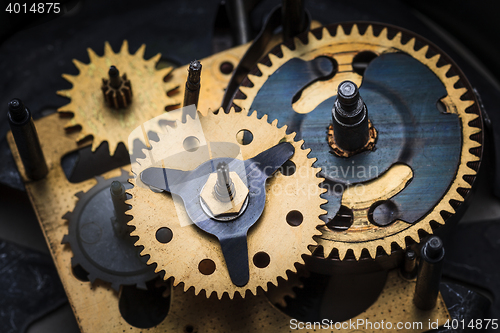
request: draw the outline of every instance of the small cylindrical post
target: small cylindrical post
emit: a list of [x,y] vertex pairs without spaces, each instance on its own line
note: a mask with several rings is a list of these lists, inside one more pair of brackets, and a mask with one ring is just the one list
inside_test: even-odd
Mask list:
[[119,70],[114,66],[110,66],[108,73],[110,81],[110,86],[116,89],[117,89],[121,86],[122,82],[121,78],[120,77]]
[[338,93],[332,111],[332,123],[335,141],[338,146],[343,150],[350,152],[356,151],[364,147],[368,142],[370,138],[368,115],[367,108],[360,95],[358,87],[351,81],[342,81],[338,87]]
[[408,249],[405,253],[404,258],[403,265],[401,268],[401,272],[403,276],[407,279],[413,279],[416,277],[417,273],[417,256],[416,252],[410,249]]
[[282,7],[283,37],[284,41],[290,40],[290,39],[304,31],[306,21],[304,5],[304,0],[282,0]]
[[217,165],[217,179],[216,184],[214,190],[216,195],[218,199],[225,202],[230,201],[234,198],[235,192],[234,182],[233,184],[232,179],[231,181],[228,164],[224,162],[222,162]]
[[432,310],[436,305],[441,278],[442,265],[445,252],[442,241],[438,236],[432,236],[423,244],[421,251],[421,257],[413,302],[418,309],[425,310]]
[[38,180],[43,178],[48,174],[48,169],[33,120],[30,111],[20,99],[15,98],[10,101],[8,105],[8,118],[10,127],[22,162],[24,167],[26,176],[33,180]]
[[126,198],[126,194],[124,185],[118,181],[113,181],[110,187],[110,192],[114,208],[115,219],[112,219],[113,224],[113,228],[117,236],[123,236],[127,234],[127,228],[125,212],[129,209],[128,208],[125,202]]
[[186,82],[186,86],[184,98],[184,102],[183,106],[193,105],[198,106],[199,94],[201,85],[200,83],[202,64],[197,60],[191,62],[188,68],[188,76]]
[[[186,121],[188,115],[195,120],[196,114],[191,114],[191,112],[196,112],[198,104],[199,97],[201,84],[201,73],[202,67],[201,63],[197,60],[191,62],[188,68],[188,76],[186,81],[184,98],[183,107],[182,122],[186,122]],[[195,105],[195,109],[185,108],[190,105]]]

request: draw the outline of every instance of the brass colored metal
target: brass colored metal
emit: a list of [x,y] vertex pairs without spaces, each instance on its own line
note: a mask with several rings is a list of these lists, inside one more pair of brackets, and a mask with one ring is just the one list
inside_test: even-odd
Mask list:
[[109,75],[109,79],[103,78],[102,86],[101,88],[103,92],[106,103],[116,109],[122,108],[126,108],[130,104],[132,100],[132,88],[130,80],[127,79],[127,76],[125,72],[120,78],[118,69],[112,65],[108,73]]
[[349,157],[359,153],[363,151],[370,150],[374,149],[377,136],[377,131],[373,125],[370,120],[368,120],[369,132],[369,138],[365,146],[357,150],[353,151],[347,151],[338,146],[335,140],[333,127],[331,124],[328,128],[328,142],[330,146],[335,154],[341,157]]
[[[303,141],[293,142],[294,134],[286,134],[286,127],[276,128],[277,121],[269,124],[266,116],[258,120],[256,113],[248,116],[246,112],[234,112],[233,108],[229,114],[219,111],[217,115],[210,112],[204,117],[199,117],[206,143],[225,142],[237,145],[237,133],[244,128],[253,134],[253,141],[246,145],[240,145],[242,159],[246,160],[274,146],[283,140],[290,142],[295,148],[295,154],[291,159],[298,169],[293,175],[287,176],[277,173],[267,181],[265,209],[257,223],[249,230],[247,238],[250,267],[250,281],[243,287],[238,287],[232,283],[226,268],[223,255],[217,239],[208,235],[192,224],[181,226],[182,215],[176,208],[170,195],[154,193],[147,188],[136,186],[127,192],[133,196],[127,203],[132,206],[129,214],[134,218],[128,223],[136,229],[130,234],[139,238],[135,245],[145,247],[141,254],[151,256],[147,264],[157,264],[157,272],[165,271],[164,278],[174,277],[174,287],[183,281],[185,290],[193,287],[198,295],[203,289],[208,297],[215,292],[220,299],[226,292],[231,299],[237,294],[244,296],[247,290],[256,295],[258,287],[267,290],[268,283],[276,284],[278,277],[286,278],[286,270],[296,271],[295,263],[303,263],[302,255],[309,253],[308,246],[314,243],[312,237],[319,234],[316,227],[323,222],[318,217],[325,212],[319,206],[327,201],[319,197],[324,190],[317,187],[322,180],[316,176],[319,169],[312,167],[313,160],[307,157],[309,151],[301,148]],[[175,138],[181,141],[186,137],[190,136],[191,118],[185,123],[177,123],[175,130]],[[159,243],[155,237],[156,230],[166,226],[172,230],[173,238],[168,244]],[[259,268],[251,261],[255,254],[264,251],[270,256],[270,264],[264,268]],[[216,270],[210,275],[204,275],[196,269],[203,259],[211,259],[215,264]],[[299,226],[292,226],[287,223],[286,216],[292,210],[300,212],[304,218]],[[161,148],[162,137],[156,145]],[[153,144],[152,156],[156,148]]]
[[[370,51],[378,55],[393,52],[402,52],[408,54],[428,67],[443,83],[449,95],[440,100],[445,104],[447,112],[457,114],[461,123],[463,137],[460,163],[454,180],[441,200],[429,213],[416,223],[409,224],[399,220],[388,226],[380,227],[371,223],[366,219],[344,231],[334,231],[325,226],[320,227],[322,235],[316,239],[323,248],[325,257],[329,256],[334,249],[338,250],[340,260],[344,259],[348,250],[352,250],[356,260],[360,258],[362,252],[365,248],[371,257],[375,258],[378,247],[383,248],[386,253],[391,253],[391,246],[396,243],[399,247],[406,248],[408,239],[420,242],[419,231],[424,231],[430,234],[434,232],[429,222],[434,221],[442,225],[446,223],[440,212],[455,213],[455,209],[451,206],[450,201],[463,202],[464,198],[457,192],[459,188],[467,190],[472,187],[463,177],[468,176],[475,176],[478,172],[470,167],[469,163],[481,161],[479,157],[471,153],[471,149],[478,148],[482,146],[470,136],[480,133],[481,129],[470,124],[478,118],[478,114],[465,112],[468,108],[474,105],[474,100],[461,99],[468,90],[464,88],[455,88],[455,83],[461,79],[458,75],[447,77],[451,64],[437,66],[441,55],[437,54],[429,58],[426,55],[430,46],[426,45],[415,51],[415,37],[403,44],[401,31],[397,33],[392,39],[388,39],[388,31],[385,27],[378,35],[374,35],[373,28],[370,24],[364,34],[360,34],[357,25],[353,24],[349,35],[339,24],[335,35],[331,35],[328,29],[324,28],[319,39],[313,34],[309,32],[307,45],[296,37],[293,50],[281,44],[282,57],[269,53],[270,65],[257,64],[262,76],[248,75],[253,87],[239,87],[247,97],[241,100],[234,100],[234,104],[245,110],[249,109],[255,97],[269,76],[292,58],[299,58],[309,61],[321,56],[333,57],[338,63],[338,71],[331,79],[323,81],[319,80],[305,88],[298,100],[293,103],[293,109],[298,113],[304,114],[312,111],[321,103],[336,94],[336,88],[343,80],[349,80],[360,86],[362,82],[362,76],[353,71],[353,59],[359,52]],[[388,191],[397,188],[403,189],[406,183],[395,184],[397,180],[390,177],[381,177],[364,184],[377,190],[378,196],[387,197]],[[356,201],[366,203],[371,199],[365,192],[357,197]],[[379,198],[373,198],[372,204]]]
[[233,215],[237,216],[240,212],[248,196],[249,191],[245,184],[241,179],[236,172],[230,172],[230,177],[234,184],[234,191],[235,195],[232,200],[224,201],[218,199],[214,190],[217,180],[217,173],[211,173],[201,193],[200,199],[204,202],[212,215],[216,217],[223,215]]
[[[7,133],[7,140],[33,206],[65,290],[79,326],[83,333],[104,332],[123,332],[140,333],[146,330],[131,326],[121,317],[118,301],[119,294],[111,289],[110,285],[97,280],[91,289],[90,282],[83,282],[75,278],[71,270],[72,251],[60,242],[67,231],[67,225],[63,217],[64,213],[73,209],[78,199],[74,194],[81,191],[86,192],[96,184],[95,180],[91,179],[78,183],[69,183],[60,164],[61,157],[82,147],[76,144],[79,133],[65,133],[64,128],[67,120],[53,114],[35,121],[43,151],[49,170],[46,178],[38,181],[31,181],[26,175],[11,132]],[[184,288],[179,286],[171,289],[171,303],[168,315],[162,323],[155,327],[147,330],[153,332],[172,332],[185,331],[190,324],[195,331],[214,332],[236,331],[241,332],[291,332],[289,325],[291,319],[269,303],[265,296],[260,292],[255,296],[230,300],[227,296],[218,301],[214,294],[210,299],[200,295],[195,297],[193,289],[184,294]],[[385,287],[377,301],[366,311],[352,320],[362,318],[372,320],[380,315],[380,309],[384,308],[393,318],[393,322],[407,322],[420,321],[424,323],[437,320],[443,324],[449,317],[440,294],[437,305],[433,311],[420,311],[411,303],[415,282],[399,278],[396,272],[391,272]],[[251,142],[244,151],[247,158],[258,151],[259,143],[253,147]],[[119,168],[102,175],[106,178],[117,177],[122,173]],[[282,237],[287,235],[274,234],[271,241],[281,244]],[[276,175],[273,180],[274,184],[283,182],[284,175]],[[276,202],[270,206],[273,210],[280,206]],[[279,136],[267,137],[271,140],[279,140]],[[424,330],[415,330],[407,332],[421,332],[427,330],[424,325]],[[261,142],[258,135],[256,139]]]
[[[144,60],[145,45],[141,46],[134,55],[129,53],[128,43],[125,39],[118,53],[114,53],[109,43],[105,43],[103,56],[98,56],[91,48],[87,49],[91,63],[85,64],[75,59],[72,61],[79,70],[79,75],[63,74],[63,77],[73,85],[71,89],[58,91],[57,94],[71,99],[70,103],[58,109],[60,113],[71,113],[75,116],[66,124],[66,128],[81,126],[81,130],[75,141],[80,142],[89,137],[93,136],[92,147],[93,152],[104,141],[108,142],[111,156],[115,153],[118,144],[122,142],[127,146],[129,134],[138,126],[148,120],[165,112],[165,107],[170,104],[175,104],[175,99],[165,93],[173,83],[164,83],[164,78],[172,71],[172,67],[156,70],[155,67],[160,58],[160,53],[148,60]],[[111,65],[115,66],[122,72],[127,74],[127,78],[134,84],[134,100],[123,109],[117,110],[112,106],[108,105],[99,86],[102,78],[107,77]]]

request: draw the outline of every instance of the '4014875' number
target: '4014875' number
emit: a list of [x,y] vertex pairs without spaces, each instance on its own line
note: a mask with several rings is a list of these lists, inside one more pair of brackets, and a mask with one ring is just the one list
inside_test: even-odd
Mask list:
[[60,7],[60,3],[34,3],[30,4],[24,3],[9,3],[6,8],[6,12],[18,14],[19,13],[34,13],[43,14],[56,13],[54,14],[60,13],[61,9]]

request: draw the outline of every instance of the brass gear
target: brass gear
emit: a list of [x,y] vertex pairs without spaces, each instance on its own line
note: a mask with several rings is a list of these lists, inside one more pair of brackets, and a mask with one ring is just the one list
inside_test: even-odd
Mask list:
[[[71,113],[75,116],[65,125],[66,129],[81,126],[81,131],[77,139],[78,143],[89,137],[93,136],[92,151],[96,150],[104,140],[108,142],[110,154],[113,156],[120,141],[128,147],[128,138],[133,129],[150,119],[164,113],[167,106],[178,103],[165,92],[172,90],[171,84],[163,81],[172,70],[171,67],[159,69],[154,68],[162,55],[158,54],[147,60],[144,59],[145,45],[143,44],[134,54],[130,54],[128,43],[125,39],[119,52],[115,53],[108,42],[105,43],[103,56],[98,56],[92,49],[88,48],[90,63],[85,64],[73,58],[73,62],[79,71],[78,75],[61,75],[74,86],[70,89],[58,91],[58,95],[71,99],[70,103],[58,109],[60,113]],[[125,73],[133,86],[133,98],[131,104],[123,109],[116,109],[106,103],[101,87],[103,79],[108,78],[108,72],[112,64],[119,69],[121,75]]]
[[[457,114],[460,120],[462,131],[461,157],[455,178],[442,198],[429,213],[412,225],[399,220],[388,226],[380,227],[368,222],[368,209],[374,202],[386,199],[400,191],[412,176],[410,167],[395,165],[391,172],[364,184],[371,190],[365,191],[366,196],[354,196],[349,187],[344,194],[342,203],[354,211],[354,223],[349,229],[342,231],[334,231],[324,225],[320,228],[322,235],[315,238],[324,251],[315,252],[325,257],[344,260],[348,251],[352,251],[351,255],[346,257],[357,260],[368,257],[374,258],[381,253],[391,254],[394,250],[407,247],[412,241],[419,242],[424,235],[431,234],[437,226],[444,225],[447,219],[456,212],[456,208],[461,204],[471,188],[479,167],[482,145],[482,125],[479,108],[474,96],[466,98],[468,82],[458,68],[436,47],[409,32],[403,32],[398,28],[385,26],[380,24],[363,24],[366,29],[364,33],[360,33],[357,24],[347,23],[343,25],[351,32],[346,32],[341,24],[313,30],[301,39],[295,38],[291,45],[280,45],[258,63],[258,70],[247,76],[249,82],[243,83],[233,103],[244,111],[248,111],[257,94],[268,78],[290,59],[297,58],[309,61],[321,56],[333,57],[338,62],[338,72],[331,78],[324,81],[318,81],[306,88],[299,99],[293,103],[293,109],[298,113],[306,113],[315,109],[322,101],[336,95],[336,90],[332,89],[345,80],[351,80],[359,86],[364,78],[353,70],[353,58],[362,51],[369,51],[378,55],[395,52],[403,52],[418,60],[432,71],[444,85],[448,95],[440,101],[446,106],[446,112]],[[394,37],[388,38],[389,29],[394,33]],[[380,31],[377,36],[374,32],[374,27]],[[379,189],[387,189],[382,194]],[[400,183],[393,183],[396,178]],[[428,52],[433,56],[427,57]]]
[[[249,230],[247,238],[248,244],[250,280],[244,287],[238,287],[232,283],[226,268],[223,255],[217,239],[191,224],[181,227],[172,196],[167,193],[156,193],[143,187],[135,186],[127,192],[133,196],[128,202],[132,207],[128,213],[134,217],[128,224],[136,228],[130,235],[139,237],[135,245],[143,247],[141,254],[150,256],[148,264],[157,264],[156,272],[165,271],[164,278],[174,277],[174,287],[182,282],[185,290],[193,287],[197,295],[204,289],[208,298],[214,292],[220,300],[225,292],[232,298],[238,293],[243,297],[248,290],[255,295],[259,287],[266,291],[269,283],[276,285],[279,277],[287,280],[287,271],[296,272],[295,263],[304,264],[302,255],[310,253],[308,247],[315,243],[313,237],[319,235],[317,227],[322,223],[319,216],[326,212],[319,207],[327,201],[319,197],[323,190],[318,187],[322,180],[316,176],[318,169],[312,167],[314,160],[307,157],[310,150],[301,149],[303,141],[293,141],[295,134],[285,134],[286,127],[276,128],[277,121],[269,124],[266,116],[258,120],[256,113],[248,116],[246,112],[235,113],[233,109],[227,114],[220,110],[217,115],[209,112],[207,116],[199,116],[206,142],[226,142],[238,144],[237,134],[243,129],[251,132],[254,138],[249,144],[239,145],[243,160],[251,158],[285,140],[294,146],[295,152],[290,160],[296,165],[296,172],[287,176],[278,171],[266,182],[266,203],[264,211],[254,226]],[[177,126],[171,129],[176,140],[188,137],[185,132],[193,120],[188,116],[186,123],[177,122]],[[253,263],[252,259],[255,254],[264,251],[270,256],[270,264],[264,268],[257,268]],[[163,244],[157,241],[155,237],[157,230],[163,226],[171,229],[173,236],[170,242]],[[215,264],[215,271],[210,275],[203,275],[198,269],[200,262],[205,259],[211,259]],[[286,216],[291,211],[299,211],[303,217],[303,222],[294,228],[287,223]],[[161,141],[167,139],[161,139],[157,142],[152,142],[152,153],[161,146]],[[277,190],[286,188],[287,192],[281,195]],[[312,191],[314,195],[306,195]]]

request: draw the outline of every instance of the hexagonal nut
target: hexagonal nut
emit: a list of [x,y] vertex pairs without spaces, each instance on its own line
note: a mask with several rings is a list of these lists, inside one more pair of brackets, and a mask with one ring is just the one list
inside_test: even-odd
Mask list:
[[248,189],[236,172],[230,172],[230,177],[234,185],[235,193],[233,200],[225,202],[218,199],[215,193],[215,187],[217,179],[217,173],[211,173],[201,192],[201,199],[214,217],[223,215],[238,214],[242,208],[248,195],[249,191]]

